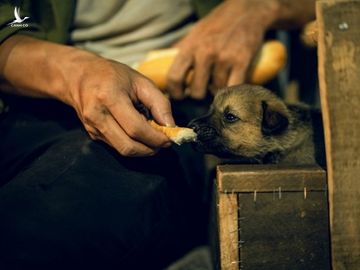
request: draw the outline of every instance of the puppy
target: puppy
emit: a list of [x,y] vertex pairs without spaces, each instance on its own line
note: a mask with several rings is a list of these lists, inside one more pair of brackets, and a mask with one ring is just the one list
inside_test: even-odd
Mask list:
[[[198,136],[195,146],[198,150],[216,155],[223,158],[230,158],[234,161],[241,163],[269,164],[276,163],[299,164],[324,164],[324,153],[321,116],[320,112],[313,111],[302,105],[287,105],[278,97],[270,91],[260,86],[248,85],[241,85],[222,89],[217,94],[207,114],[190,122],[189,126],[194,129]],[[316,133],[313,127],[318,128]]]

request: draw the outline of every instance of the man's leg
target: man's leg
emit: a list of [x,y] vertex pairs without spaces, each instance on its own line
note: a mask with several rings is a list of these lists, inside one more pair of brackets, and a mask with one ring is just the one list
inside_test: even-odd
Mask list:
[[[46,123],[22,118],[17,122],[18,117],[13,116],[11,123],[2,120],[2,127],[5,132],[1,139],[8,139],[13,132],[18,134],[17,140],[24,148],[19,131],[23,134],[23,140],[27,139],[34,148],[28,145],[28,149],[20,155],[22,160],[15,173],[3,175],[12,175],[0,189],[0,269],[8,269],[41,267],[50,269],[77,266],[81,267],[135,269],[142,267],[149,269],[160,269],[191,244],[191,227],[195,225],[193,220],[189,220],[191,209],[186,206],[192,205],[183,178],[182,171],[177,163],[177,157],[170,151],[162,151],[153,158],[123,158],[103,144],[91,141],[81,129],[66,130],[50,121]],[[11,149],[11,144],[17,141],[0,143],[7,145],[2,149]],[[10,160],[2,159],[2,165]],[[15,157],[15,150],[10,156]]]

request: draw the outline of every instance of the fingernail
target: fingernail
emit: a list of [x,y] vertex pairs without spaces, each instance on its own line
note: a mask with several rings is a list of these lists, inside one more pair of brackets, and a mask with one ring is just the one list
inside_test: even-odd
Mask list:
[[176,126],[175,125],[175,124],[174,120],[172,116],[168,114],[167,114],[165,115],[164,116],[164,122],[165,126],[170,127]]

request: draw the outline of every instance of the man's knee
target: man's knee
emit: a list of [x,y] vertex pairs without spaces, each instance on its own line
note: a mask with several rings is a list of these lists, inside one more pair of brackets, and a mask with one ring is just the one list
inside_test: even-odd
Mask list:
[[[173,189],[180,182],[169,178],[170,172],[162,171],[159,161],[163,157],[172,158],[172,154],[164,153],[153,159],[144,159],[137,165],[138,159],[125,159],[118,156],[106,147],[90,141],[71,138],[64,149],[62,144],[51,146],[33,166],[25,171],[0,189],[0,232],[2,240],[0,244],[0,257],[7,258],[7,262],[23,261],[24,265],[39,262],[53,264],[60,261],[94,262],[108,262],[117,266],[141,263],[134,258],[151,253],[158,248],[162,249],[166,246],[171,234],[176,233],[176,224],[175,219],[177,208],[172,195],[177,191]],[[174,175],[181,175],[180,171]],[[82,135],[73,134],[74,137]]]

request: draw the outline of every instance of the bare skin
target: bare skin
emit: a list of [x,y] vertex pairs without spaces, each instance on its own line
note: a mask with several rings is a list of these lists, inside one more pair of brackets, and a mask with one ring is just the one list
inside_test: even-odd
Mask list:
[[15,35],[4,42],[0,47],[0,73],[2,80],[2,89],[7,89],[8,92],[35,97],[48,97],[57,99],[73,107],[76,111],[85,128],[93,139],[100,139],[113,147],[123,156],[144,156],[153,155],[159,148],[170,146],[170,140],[160,132],[152,128],[147,122],[144,116],[135,109],[134,104],[141,103],[147,107],[157,122],[164,125],[174,125],[169,100],[149,80],[127,66],[72,47],[56,44],[27,37]]
[[[201,99],[205,97],[207,89],[215,89],[242,83],[245,81],[247,70],[252,59],[263,42],[263,38],[266,31],[271,28],[282,28],[297,27],[302,25],[314,18],[315,0],[294,1],[290,0],[225,0],[207,16],[196,24],[187,36],[175,45],[180,51],[171,68],[168,77],[168,90],[171,96],[177,99],[184,98],[186,88],[189,87],[189,94],[192,98]],[[194,72],[191,84],[187,86],[185,79],[190,71]]]

